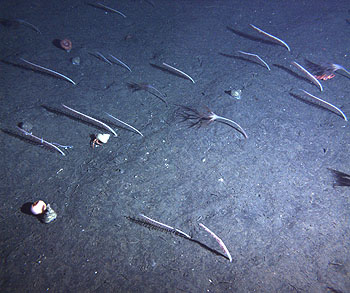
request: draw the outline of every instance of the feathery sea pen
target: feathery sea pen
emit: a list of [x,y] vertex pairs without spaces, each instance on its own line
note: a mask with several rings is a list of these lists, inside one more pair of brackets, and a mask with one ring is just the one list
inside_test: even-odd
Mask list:
[[234,121],[230,119],[220,116],[216,114],[208,108],[206,112],[199,112],[198,110],[185,106],[180,106],[179,110],[179,114],[182,118],[182,122],[187,121],[191,122],[190,123],[190,127],[198,126],[199,127],[212,122],[215,121],[223,123],[237,130],[241,133],[242,133],[245,138],[248,138],[248,136],[244,129],[237,123]]

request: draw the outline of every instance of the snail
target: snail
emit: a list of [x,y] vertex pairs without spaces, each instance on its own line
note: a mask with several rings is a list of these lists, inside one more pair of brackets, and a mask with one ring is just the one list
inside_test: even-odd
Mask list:
[[60,45],[62,49],[63,49],[67,52],[69,53],[71,51],[72,47],[72,42],[68,39],[64,39],[60,41]]
[[108,142],[109,138],[110,138],[110,134],[102,134],[100,133],[96,135],[94,139],[93,139],[91,143],[93,148],[96,146],[94,145],[102,145]]
[[33,215],[37,216],[40,220],[42,222],[47,224],[51,222],[57,218],[57,214],[50,206],[50,204],[45,205],[47,204],[44,201],[40,200],[36,201],[31,205],[31,211]]
[[234,90],[230,89],[232,90],[226,90],[225,93],[238,100],[242,99],[241,98],[242,90],[238,89],[240,90]]

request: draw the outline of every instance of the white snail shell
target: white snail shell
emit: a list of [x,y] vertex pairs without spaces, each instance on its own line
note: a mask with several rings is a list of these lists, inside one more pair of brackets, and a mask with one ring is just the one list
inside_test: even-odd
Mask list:
[[100,133],[96,135],[96,139],[101,142],[105,144],[106,143],[107,143],[110,137],[110,134],[102,134]]
[[241,99],[242,90],[231,90],[230,93],[231,96],[239,100]]
[[35,202],[31,205],[31,211],[33,215],[38,215],[42,214],[46,211],[47,207],[44,201],[40,200],[39,200]]

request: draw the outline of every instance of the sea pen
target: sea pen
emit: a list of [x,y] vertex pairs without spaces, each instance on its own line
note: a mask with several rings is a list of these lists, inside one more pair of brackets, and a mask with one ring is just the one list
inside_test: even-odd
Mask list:
[[109,54],[110,56],[111,57],[116,61],[118,62],[127,69],[131,72],[132,72],[129,66],[117,58],[111,54]]
[[337,112],[341,114],[341,115],[344,119],[345,121],[349,121],[348,120],[345,114],[337,107],[328,102],[317,97],[304,90],[300,90],[302,91],[307,95],[312,98],[328,106],[332,109],[333,109]]
[[289,52],[290,50],[290,48],[287,43],[280,39],[264,31],[252,24],[250,24],[251,27],[256,30],[260,33],[276,41],[286,47]]
[[261,58],[256,54],[246,52],[242,51],[238,51],[239,53],[250,56],[257,58],[270,72],[270,68],[268,64]]
[[190,240],[192,237],[186,233],[178,229],[150,218],[151,217],[148,217],[143,214],[139,214],[139,217],[140,215],[141,219],[136,219],[129,217],[129,219],[139,224],[148,226],[148,227],[160,230],[165,232],[174,233],[175,235],[183,237]]
[[122,124],[130,128],[142,136],[144,135],[138,130],[134,127],[125,122],[124,122],[121,120],[108,113],[105,112],[107,115],[116,120]]
[[76,85],[76,84],[73,80],[62,74],[50,69],[44,67],[33,63],[24,59],[25,58],[21,58],[19,59],[23,61],[28,64],[29,64],[34,67],[42,70],[52,74],[57,77],[60,77],[70,82],[74,85]]
[[338,64],[332,63],[326,62],[328,63],[317,64],[312,62],[308,60],[306,60],[307,66],[308,68],[317,79],[326,80],[333,78],[335,75],[334,73],[339,70],[343,70],[345,72],[350,76],[350,72],[347,70],[342,66]]
[[62,105],[63,107],[76,114],[88,120],[89,121],[94,123],[108,130],[114,134],[114,136],[117,136],[117,133],[109,126],[103,122],[97,119],[80,112],[69,107],[63,104]]
[[190,107],[184,106],[180,106],[179,111],[181,113],[179,113],[182,118],[182,122],[189,121],[190,123],[190,127],[198,126],[199,127],[203,126],[204,124],[208,124],[214,121],[220,122],[225,124],[239,131],[246,138],[248,138],[248,136],[244,129],[237,123],[234,121],[230,119],[220,116],[216,114],[208,108],[206,112],[201,112],[197,110]]
[[315,84],[320,88],[320,91],[323,91],[323,88],[321,84],[316,78],[314,75],[313,75],[303,67],[299,64],[297,62],[293,61],[292,64],[295,66],[307,76],[305,77],[307,77]]
[[221,241],[218,241],[220,246],[224,251],[224,254],[216,250],[211,248],[202,242],[193,238],[188,234],[178,229],[166,224],[160,222],[153,219],[142,214],[139,214],[140,218],[128,217],[126,218],[133,222],[146,227],[164,232],[172,233],[176,235],[186,239],[199,245],[203,248],[213,253],[224,257],[232,261],[232,258],[225,245],[220,238],[218,238],[215,234],[202,224],[200,224],[207,232],[208,230],[211,235],[215,235],[214,239],[218,239]]
[[216,240],[227,256],[230,262],[232,262],[232,257],[226,246],[222,240],[213,232],[203,224],[201,223],[198,224],[204,229]]
[[119,11],[115,9],[109,7],[101,3],[97,3],[97,5],[98,5],[106,10],[108,10],[116,13],[119,14],[125,18],[126,18],[126,15]]
[[342,66],[338,64],[333,64],[335,63],[331,64],[332,67],[334,71],[341,70],[345,71],[349,76],[350,74],[350,72],[347,70]]
[[19,23],[23,24],[31,28],[36,31],[36,32],[41,34],[41,30],[40,32],[39,28],[32,24],[24,20],[20,19],[17,19],[13,20]]
[[[128,87],[133,91],[145,90],[146,91],[152,94],[158,98],[168,106],[168,104],[166,100],[165,101],[166,96],[153,86],[147,83],[138,83],[130,82],[129,84],[128,82]],[[153,93],[151,90],[155,91],[158,94]]]
[[60,149],[52,143],[49,142],[32,134],[32,132],[29,132],[19,127],[17,127],[21,132],[27,136],[29,136],[33,141],[42,145],[50,149],[53,149],[59,152],[61,155],[65,156],[65,153]]
[[110,65],[113,65],[104,55],[99,52],[96,52],[96,55],[102,59],[104,61]]
[[170,69],[188,79],[193,83],[195,83],[195,82],[192,77],[189,76],[189,75],[182,71],[168,64],[163,62],[162,64],[169,69]]

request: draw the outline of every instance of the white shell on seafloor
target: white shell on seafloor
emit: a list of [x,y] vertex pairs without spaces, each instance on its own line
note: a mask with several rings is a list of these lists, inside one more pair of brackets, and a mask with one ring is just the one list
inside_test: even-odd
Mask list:
[[35,202],[31,205],[31,210],[32,214],[38,216],[36,215],[40,215],[42,214],[46,211],[47,207],[47,206],[44,201],[40,200],[39,200]]
[[57,218],[57,214],[50,206],[50,204],[47,204],[47,206],[45,214],[44,213],[42,221],[47,224],[51,222]]
[[75,65],[80,65],[80,57],[75,57],[71,59],[72,64]]
[[231,94],[229,95],[235,98],[235,99],[239,100],[241,99],[242,91],[243,90],[230,90],[229,94]]
[[97,134],[96,139],[105,144],[106,143],[107,143],[110,137],[110,134]]

